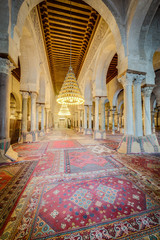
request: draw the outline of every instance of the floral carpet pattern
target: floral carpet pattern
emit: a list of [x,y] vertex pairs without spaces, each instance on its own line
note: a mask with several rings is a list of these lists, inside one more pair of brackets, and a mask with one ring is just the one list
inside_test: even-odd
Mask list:
[[17,162],[13,164],[8,164],[0,167],[0,210],[1,219],[0,224],[0,239],[12,240],[25,239],[38,240],[47,239],[51,240],[55,239],[60,240],[64,239],[69,240],[87,240],[137,239],[148,240],[155,239],[160,239],[160,186],[159,177],[160,159],[158,155],[128,155],[118,154],[111,146],[114,137],[107,137],[107,142],[94,140],[88,135],[84,140],[84,135],[78,134],[71,130],[55,130],[47,134],[40,142],[29,144],[23,144],[15,145],[14,148],[20,155]]

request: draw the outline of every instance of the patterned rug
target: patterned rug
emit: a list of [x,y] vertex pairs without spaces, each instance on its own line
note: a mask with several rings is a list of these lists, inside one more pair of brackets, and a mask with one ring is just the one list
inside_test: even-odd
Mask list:
[[60,149],[75,148],[79,148],[82,146],[75,140],[65,140],[63,141],[55,141],[49,142],[47,150]]
[[24,162],[26,163],[9,164],[5,166],[0,167],[0,217],[0,229],[2,228],[6,220],[18,198],[22,192],[35,167],[37,164],[37,162]]
[[159,164],[160,158],[158,154],[146,155],[126,155],[120,154],[113,150],[115,143],[119,143],[121,135],[107,135],[107,140],[93,140],[90,136],[78,135],[71,130],[55,131],[49,133],[44,137],[42,142],[27,144],[21,144],[14,147],[20,156],[16,164],[9,164],[0,168],[0,204],[1,226],[0,239],[4,240],[38,240],[47,239],[51,240],[55,239],[60,240],[64,239],[77,240],[103,240],[122,239],[129,240],[133,239],[142,240],[160,240],[160,191]]
[[119,141],[115,141],[111,139],[109,140],[110,139],[106,140],[103,140],[102,145],[107,146],[105,147],[109,148],[113,150],[116,150],[120,142]]
[[[157,235],[160,230],[160,207],[158,203],[143,191],[129,179],[121,175],[109,176],[101,178],[81,180],[74,181],[70,180],[61,182],[44,183],[43,185],[38,181],[34,184],[29,184],[26,189],[17,207],[21,212],[21,222],[17,215],[16,208],[13,214],[14,218],[11,217],[10,221],[7,226],[5,232],[2,236],[2,239],[60,239],[71,239],[69,240],[78,239],[82,240],[85,239],[138,239],[141,237],[152,234]],[[157,238],[149,238],[153,239]]]
[[66,150],[65,153],[65,159],[66,173],[85,172],[92,171],[96,171],[106,169],[111,169],[116,168],[122,165],[112,159],[108,156],[102,157],[95,154],[85,149],[79,149],[77,150]]

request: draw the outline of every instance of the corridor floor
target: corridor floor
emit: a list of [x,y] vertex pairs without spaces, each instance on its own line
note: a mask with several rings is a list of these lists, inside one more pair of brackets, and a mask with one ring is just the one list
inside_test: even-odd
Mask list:
[[160,154],[139,154],[126,155],[117,153],[116,149],[123,135],[117,134],[114,135],[108,134],[106,140],[95,140],[90,136],[86,136],[69,129],[62,130],[54,130],[41,139],[41,141],[35,143],[15,144],[13,149],[19,153],[18,161],[12,163],[0,165],[0,239],[5,239],[9,240],[16,239],[50,239],[64,239],[77,240],[90,239],[94,240],[109,239],[142,239],[146,240],[153,239],[160,239]]

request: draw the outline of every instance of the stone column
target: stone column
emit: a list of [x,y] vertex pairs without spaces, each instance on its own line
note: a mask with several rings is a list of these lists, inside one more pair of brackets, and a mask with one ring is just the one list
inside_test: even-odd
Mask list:
[[151,127],[151,117],[150,102],[150,98],[153,88],[152,86],[145,86],[145,88],[144,86],[142,90],[143,94],[143,102],[144,118],[144,134],[146,135],[150,135],[152,134]]
[[83,129],[84,127],[84,110],[82,110],[81,113],[82,126]]
[[39,131],[39,105],[40,104],[36,103],[36,131]]
[[87,127],[87,110],[88,106],[86,105],[84,105],[84,128],[86,131]]
[[88,128],[91,129],[92,129],[91,121],[92,121],[91,117],[92,113],[92,105],[87,106],[89,107],[89,119],[88,117],[89,124]]
[[154,118],[155,114],[155,111],[153,111],[151,112],[152,116],[152,132],[155,133],[155,122]]
[[116,106],[113,106],[112,113],[112,134],[115,134],[115,116]]
[[81,118],[80,115],[81,110],[79,108],[78,113],[78,124],[79,130],[81,126],[80,121]]
[[45,118],[45,104],[41,104],[41,131],[45,132],[44,131],[44,126],[45,122],[44,124]]
[[144,76],[142,75],[137,75],[136,74],[135,79],[133,83],[134,89],[134,94],[133,92],[134,96],[134,134],[136,137],[140,137],[143,136],[142,121],[142,109],[141,92],[141,85],[142,81],[144,78]]
[[22,96],[22,133],[26,133],[27,131],[27,105],[29,94],[28,92],[21,92]]
[[132,135],[134,134],[133,125],[133,112],[132,95],[132,88],[133,74],[131,73],[125,73],[127,74],[123,76],[119,79],[117,80],[123,85],[124,91],[124,131],[125,135]]
[[99,97],[95,97],[95,131],[99,131]]
[[106,97],[101,97],[101,130],[104,131],[105,131],[105,103]]
[[107,129],[109,132],[109,121],[110,113],[110,109],[108,109],[107,114]]
[[120,113],[117,112],[117,131],[120,131],[119,120]]
[[36,129],[36,103],[37,93],[36,92],[32,92],[30,93],[31,99],[31,131],[33,131],[33,133]]
[[[12,68],[12,65],[8,59],[6,59],[0,58],[0,149],[4,150],[5,152],[9,147],[10,142],[9,135],[9,123],[10,101],[10,93],[9,89],[10,81],[10,72]],[[5,145],[4,143],[5,141]]]
[[46,132],[49,128],[49,110],[50,109],[46,108]]

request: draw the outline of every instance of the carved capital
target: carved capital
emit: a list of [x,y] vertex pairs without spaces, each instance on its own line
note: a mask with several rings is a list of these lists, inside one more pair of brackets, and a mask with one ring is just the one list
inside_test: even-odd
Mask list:
[[30,93],[31,99],[36,99],[38,94],[36,92],[32,92]]
[[143,88],[142,87],[142,92],[144,97],[150,97],[150,96],[152,92],[154,87],[148,86]]
[[118,79],[118,81],[124,86],[122,87],[128,86],[132,86],[132,85],[134,78],[134,74],[132,73],[127,73],[125,74]]
[[29,92],[21,92],[23,100],[24,99],[28,99],[29,95]]
[[12,70],[15,68],[14,66],[8,59],[0,58],[0,72],[2,73],[9,74],[11,71]]
[[136,74],[135,73],[134,78],[133,84],[136,85],[138,85],[142,83],[145,79],[145,76],[143,75]]

